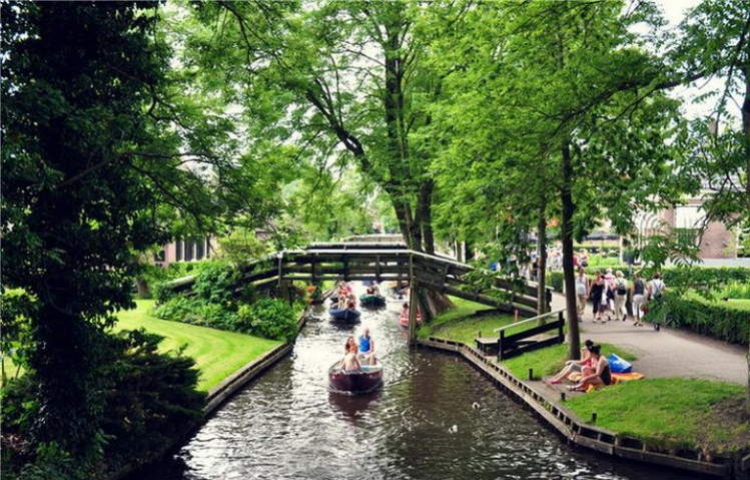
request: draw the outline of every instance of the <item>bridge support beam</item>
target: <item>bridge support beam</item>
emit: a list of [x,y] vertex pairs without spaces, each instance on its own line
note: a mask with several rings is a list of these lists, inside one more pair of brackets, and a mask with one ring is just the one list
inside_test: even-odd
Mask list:
[[417,318],[419,307],[419,298],[418,291],[419,287],[418,282],[412,280],[410,283],[409,312],[409,326],[408,331],[410,343],[414,344],[416,340]]

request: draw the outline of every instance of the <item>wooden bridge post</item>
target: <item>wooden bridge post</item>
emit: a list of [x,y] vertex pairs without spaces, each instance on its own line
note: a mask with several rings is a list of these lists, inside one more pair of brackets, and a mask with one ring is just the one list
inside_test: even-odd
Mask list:
[[419,305],[418,286],[416,281],[412,280],[410,283],[409,310],[409,342],[413,344],[415,342],[416,338],[417,317]]

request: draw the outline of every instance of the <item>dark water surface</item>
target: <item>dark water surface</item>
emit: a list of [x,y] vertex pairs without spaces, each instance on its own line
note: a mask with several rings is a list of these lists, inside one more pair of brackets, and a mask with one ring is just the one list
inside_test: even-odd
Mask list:
[[[137,476],[147,480],[280,479],[441,479],[634,479],[645,480],[689,478],[681,474],[624,462],[569,447],[530,412],[504,394],[459,357],[426,350],[410,350],[406,343],[406,332],[396,323],[401,302],[390,300],[387,309],[362,314],[362,323],[351,329],[332,325],[324,309],[314,314],[299,337],[292,354],[224,405],[174,457]],[[327,392],[327,368],[342,356],[345,338],[366,326],[370,328],[376,341],[376,349],[385,366],[383,391],[361,397],[347,397]]]

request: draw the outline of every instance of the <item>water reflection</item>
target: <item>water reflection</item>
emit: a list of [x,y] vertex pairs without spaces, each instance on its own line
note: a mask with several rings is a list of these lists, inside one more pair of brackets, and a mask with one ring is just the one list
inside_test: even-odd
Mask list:
[[[293,354],[228,402],[172,459],[137,476],[147,480],[280,479],[474,479],[478,480],[511,479],[683,479],[688,477],[636,464],[629,464],[568,447],[559,436],[546,429],[536,417],[503,394],[460,358],[433,351],[408,349],[405,330],[397,322],[401,302],[391,300],[385,310],[363,311],[361,324],[343,329],[331,322],[324,307],[317,310],[298,339]],[[328,392],[327,368],[342,356],[345,337],[369,327],[375,340],[377,353],[384,365],[384,386],[380,391],[358,398]]]

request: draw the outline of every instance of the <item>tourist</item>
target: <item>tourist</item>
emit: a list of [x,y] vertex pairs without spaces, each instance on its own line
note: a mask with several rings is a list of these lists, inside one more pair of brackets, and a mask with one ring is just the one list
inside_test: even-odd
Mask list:
[[594,319],[594,323],[600,322],[604,323],[603,315],[610,309],[608,308],[607,293],[608,289],[603,276],[601,273],[597,273],[596,279],[590,287],[589,297],[591,300],[593,305]]
[[588,257],[585,251],[584,251],[581,256],[580,259],[580,263],[583,268],[584,268],[588,267],[589,263],[588,261]]
[[636,272],[633,277],[632,297],[634,318],[635,318],[634,326],[643,326],[642,319],[642,309],[645,302],[646,286],[644,280],[639,277]]
[[[648,295],[650,301],[661,302],[663,295],[664,291],[666,291],[666,286],[664,282],[660,277],[660,275],[657,271],[653,276],[648,288]],[[660,326],[658,323],[654,323],[653,326],[656,331],[660,331]]]
[[616,276],[614,293],[614,315],[616,320],[620,319],[620,315],[623,322],[625,321],[627,316],[627,312],[624,312],[624,308],[627,297],[628,288],[627,287],[627,281],[625,280],[623,272],[618,270],[615,276]]
[[576,278],[576,286],[577,304],[578,318],[582,322],[589,291],[590,286],[589,281],[585,274],[585,269],[581,266],[578,270],[578,274]]
[[364,356],[365,363],[371,365],[376,363],[374,354],[375,350],[375,344],[374,339],[370,336],[370,332],[369,328],[365,328],[362,335],[360,335],[359,340],[359,353]]
[[587,367],[591,367],[593,366],[591,353],[590,350],[594,345],[593,340],[587,339],[584,347],[581,351],[581,360],[567,360],[564,369],[548,381],[549,384],[559,384],[563,379],[567,379],[573,372],[582,372]]
[[350,336],[347,340],[345,346],[345,353],[344,357],[341,362],[341,367],[344,372],[355,372],[361,370],[361,365],[357,355],[358,351],[356,343],[354,337]]
[[589,349],[591,356],[591,366],[583,368],[583,375],[578,384],[569,387],[570,390],[585,392],[591,386],[607,386],[611,384],[612,380],[610,367],[607,358],[601,355],[601,347],[598,345],[594,345]]

